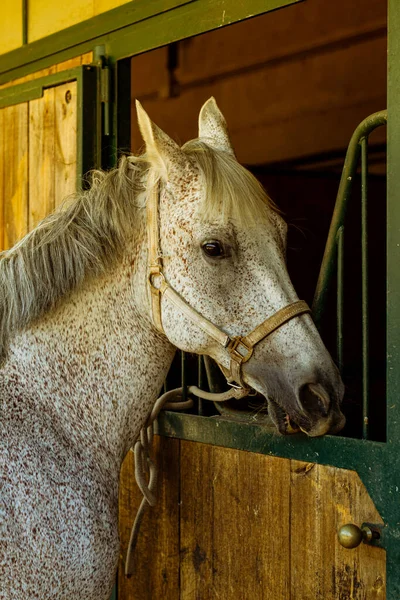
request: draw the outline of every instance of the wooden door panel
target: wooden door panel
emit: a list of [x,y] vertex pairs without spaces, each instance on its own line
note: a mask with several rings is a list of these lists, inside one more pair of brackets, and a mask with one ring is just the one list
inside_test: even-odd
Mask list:
[[[78,85],[75,80],[44,89],[42,97],[0,108],[0,249],[6,249],[11,247],[43,218],[62,202],[64,198],[76,190],[77,174]],[[48,69],[45,74],[61,72],[67,68],[72,68],[91,59],[91,53]],[[36,79],[35,74],[19,81],[17,85]]]
[[331,467],[296,461],[291,462],[291,600],[357,600],[385,598],[385,552],[381,548],[371,547],[364,544],[353,550],[344,549],[337,541],[337,531],[341,526],[351,522],[360,525],[364,522],[383,523],[363,484],[355,472]]
[[1,109],[3,116],[3,143],[2,154],[4,179],[3,186],[4,235],[3,240],[4,248],[8,248],[15,244],[27,231],[28,196],[28,104],[27,102]]
[[272,458],[266,459],[262,455],[239,452],[230,449],[181,441],[181,518],[180,522],[181,544],[181,600],[213,600],[217,598],[287,598],[289,594],[289,546],[290,460]]
[[135,567],[133,577],[128,580],[124,575],[125,558],[132,525],[142,498],[134,477],[134,468],[133,453],[129,452],[125,460],[121,471],[119,509],[119,522],[121,546],[118,582],[118,597],[125,600],[179,600],[179,570],[180,566],[179,555],[179,479],[180,441],[156,437],[153,457],[159,469],[158,484],[158,505],[152,509],[148,508],[143,520],[137,547],[135,553]]
[[76,190],[76,173],[77,163],[76,150],[77,128],[77,82],[70,82],[65,84],[45,90],[43,97],[29,102],[29,229],[33,228],[67,196]]
[[76,82],[65,83],[54,88],[55,98],[55,147],[54,164],[55,194],[54,201],[55,207],[59,206],[66,197],[75,191],[77,180],[77,103],[78,87]]
[[[337,539],[337,529],[350,522],[360,525],[364,522],[383,523],[357,473],[341,469],[197,443],[161,438],[157,445],[161,471],[159,486],[160,503],[156,510],[149,509],[136,556],[138,575],[128,583],[120,572],[119,600],[148,600],[158,598],[177,600],[376,600],[386,598],[385,583],[386,556],[384,549],[363,544],[355,550],[347,550],[341,547]],[[129,533],[126,527],[127,518],[132,522],[141,497],[136,487],[130,456],[124,470],[121,511],[121,539],[124,553]],[[168,570],[165,556],[173,557]],[[161,594],[160,585],[161,580],[165,583]],[[178,465],[180,443],[180,470]]]

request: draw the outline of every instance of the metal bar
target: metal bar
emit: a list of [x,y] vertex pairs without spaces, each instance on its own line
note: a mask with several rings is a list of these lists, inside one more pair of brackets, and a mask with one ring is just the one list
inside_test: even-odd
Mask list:
[[[203,358],[200,354],[198,357],[198,388],[203,389],[205,381],[204,374],[203,362]],[[199,396],[198,398],[198,413],[201,417],[203,414],[203,401]]]
[[341,226],[337,233],[337,359],[340,372],[342,373],[344,362],[343,348],[344,332],[344,226]]
[[349,199],[351,195],[353,179],[358,164],[360,152],[360,140],[368,135],[376,128],[387,123],[387,111],[381,111],[371,115],[361,122],[354,132],[349,144],[343,169],[327,242],[322,262],[313,302],[313,309],[314,319],[317,325],[320,327],[322,319],[331,280],[334,273],[336,257],[336,238],[338,229],[344,224]]
[[83,179],[84,175],[92,169],[101,167],[101,117],[99,95],[99,68],[92,65],[86,65],[80,68],[83,73],[78,81],[77,133],[77,189],[81,189],[86,183]]
[[28,4],[28,0],[22,0],[22,44],[25,45],[28,43],[28,10],[29,8]]
[[182,397],[182,402],[185,402],[187,398],[187,388],[186,367],[186,353],[182,351],[181,352],[181,375]]
[[369,428],[369,330],[368,307],[368,205],[368,138],[364,137],[360,142],[361,150],[361,233],[362,271],[362,391],[363,413],[363,438],[368,440]]

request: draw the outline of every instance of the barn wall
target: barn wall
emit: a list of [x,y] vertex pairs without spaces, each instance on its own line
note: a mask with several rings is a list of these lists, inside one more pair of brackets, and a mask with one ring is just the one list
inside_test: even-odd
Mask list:
[[[178,43],[176,68],[172,71],[167,68],[169,48],[163,48],[132,59],[132,100],[139,98],[154,120],[177,140],[183,142],[197,135],[196,128],[198,111],[202,103],[211,95],[215,96],[227,119],[239,160],[248,164],[265,164],[344,148],[354,128],[366,115],[386,107],[386,5],[380,0],[365,0],[327,2],[322,0],[309,1],[241,23]],[[142,145],[134,115],[132,133],[134,152]]]
[[23,27],[22,2],[5,2],[2,7],[2,17],[0,20],[0,54],[13,50],[21,46],[23,42]]
[[[45,0],[27,0],[27,42],[32,42],[98,15],[129,2],[131,0],[70,0],[67,5],[59,2],[49,2]],[[0,54],[15,50],[23,45],[23,0],[12,2],[4,2],[2,8],[2,17],[0,21]]]
[[46,0],[28,0],[28,41],[32,42],[93,17],[121,5],[128,3],[131,0],[69,0],[68,5],[68,11],[63,3],[53,2],[50,3]]

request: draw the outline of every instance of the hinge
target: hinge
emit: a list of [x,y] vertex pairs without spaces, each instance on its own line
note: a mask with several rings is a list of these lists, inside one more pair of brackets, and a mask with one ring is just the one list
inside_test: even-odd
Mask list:
[[110,81],[111,75],[110,70],[108,66],[102,66],[100,73],[100,100],[103,107],[103,133],[106,137],[110,135]]
[[110,92],[111,72],[107,62],[107,57],[105,53],[105,48],[102,44],[101,46],[95,46],[93,55],[94,59],[94,63],[99,69],[99,100],[101,104],[102,116],[102,132],[104,136],[109,136],[111,132],[110,131]]

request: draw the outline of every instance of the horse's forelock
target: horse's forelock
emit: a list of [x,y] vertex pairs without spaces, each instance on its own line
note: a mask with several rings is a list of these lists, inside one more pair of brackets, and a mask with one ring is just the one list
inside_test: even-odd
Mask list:
[[205,191],[199,210],[200,215],[204,221],[219,221],[226,222],[230,219],[245,227],[253,226],[268,220],[268,215],[272,212],[279,212],[277,208],[257,179],[245,168],[230,153],[214,148],[205,141],[200,139],[189,142],[183,146],[183,150],[199,168],[203,180]]

